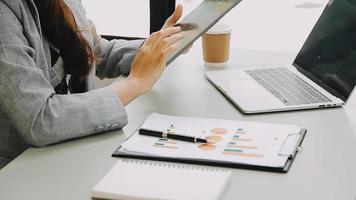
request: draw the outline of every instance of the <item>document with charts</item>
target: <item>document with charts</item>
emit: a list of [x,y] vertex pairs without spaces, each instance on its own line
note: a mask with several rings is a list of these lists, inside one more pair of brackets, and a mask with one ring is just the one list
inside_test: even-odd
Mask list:
[[272,124],[229,120],[172,116],[152,113],[145,121],[140,128],[159,131],[164,131],[168,130],[182,135],[186,135],[208,139],[215,142],[210,144],[187,142],[164,138],[140,135],[136,132],[129,138],[114,152],[113,156],[149,159],[213,165],[232,167],[238,167],[276,171],[287,172],[307,130],[295,125]]

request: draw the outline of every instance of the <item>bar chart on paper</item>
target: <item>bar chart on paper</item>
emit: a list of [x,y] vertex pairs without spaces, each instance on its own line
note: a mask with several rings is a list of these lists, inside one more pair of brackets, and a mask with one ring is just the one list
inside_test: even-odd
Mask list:
[[153,146],[155,147],[164,148],[171,148],[176,149],[178,148],[177,143],[176,141],[170,140],[167,138],[159,138],[154,144]]
[[[208,131],[204,130],[198,131],[200,133],[199,137],[203,137],[212,142],[207,144],[195,144],[195,150],[204,151],[216,151],[221,152],[222,155],[238,156],[245,157],[251,157],[256,158],[265,156],[259,152],[260,148],[257,146],[245,131],[241,128],[234,130],[230,130],[223,128],[214,128]],[[152,146],[159,148],[178,149],[179,145],[181,146],[183,145],[178,143],[187,143],[178,141],[172,139],[164,138],[159,138],[154,141]],[[170,125],[170,128],[167,128],[169,131],[182,134],[188,135],[192,133],[190,133],[181,129],[176,129],[174,125]]]

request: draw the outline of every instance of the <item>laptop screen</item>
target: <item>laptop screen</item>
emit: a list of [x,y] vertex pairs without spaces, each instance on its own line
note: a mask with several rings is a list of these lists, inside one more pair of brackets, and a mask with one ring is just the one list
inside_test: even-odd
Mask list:
[[334,95],[345,101],[350,95],[356,83],[356,0],[331,0],[324,10],[322,14],[295,60],[294,63],[298,70],[328,91]]

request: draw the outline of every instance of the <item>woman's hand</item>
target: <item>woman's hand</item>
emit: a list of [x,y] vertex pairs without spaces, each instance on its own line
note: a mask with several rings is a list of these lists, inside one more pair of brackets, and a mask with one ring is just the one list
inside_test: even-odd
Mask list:
[[[170,27],[174,27],[176,24],[177,26],[177,24],[179,20],[182,16],[183,12],[183,8],[181,4],[178,4],[174,12],[165,22],[164,26],[161,28],[164,29]],[[192,46],[192,45],[188,47],[183,53],[184,54],[188,53]]]
[[141,93],[144,93],[150,90],[159,78],[165,69],[167,60],[170,54],[177,50],[179,46],[179,42],[183,37],[182,33],[180,33],[181,29],[180,27],[169,27],[161,30],[152,34],[145,42],[138,52],[132,64],[130,74],[128,78],[136,81],[140,86]]
[[182,14],[182,6],[178,4],[177,8],[170,18],[168,18],[163,28],[159,31],[154,33],[147,39],[139,50],[131,66],[131,70],[129,76],[124,80],[118,83],[111,85],[112,89],[116,92],[123,105],[126,105],[138,96],[149,91],[158,80],[165,69],[167,60],[170,55],[179,48],[179,41],[184,38],[179,26],[174,26],[181,16]]

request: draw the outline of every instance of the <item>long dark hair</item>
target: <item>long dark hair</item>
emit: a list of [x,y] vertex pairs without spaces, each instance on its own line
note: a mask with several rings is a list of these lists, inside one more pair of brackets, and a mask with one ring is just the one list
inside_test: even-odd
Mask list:
[[38,10],[40,19],[42,32],[45,38],[53,45],[60,50],[60,55],[63,59],[65,72],[81,79],[86,78],[89,74],[95,61],[95,56],[92,48],[81,33],[77,25],[73,14],[71,10],[64,0],[34,0],[35,3]]

